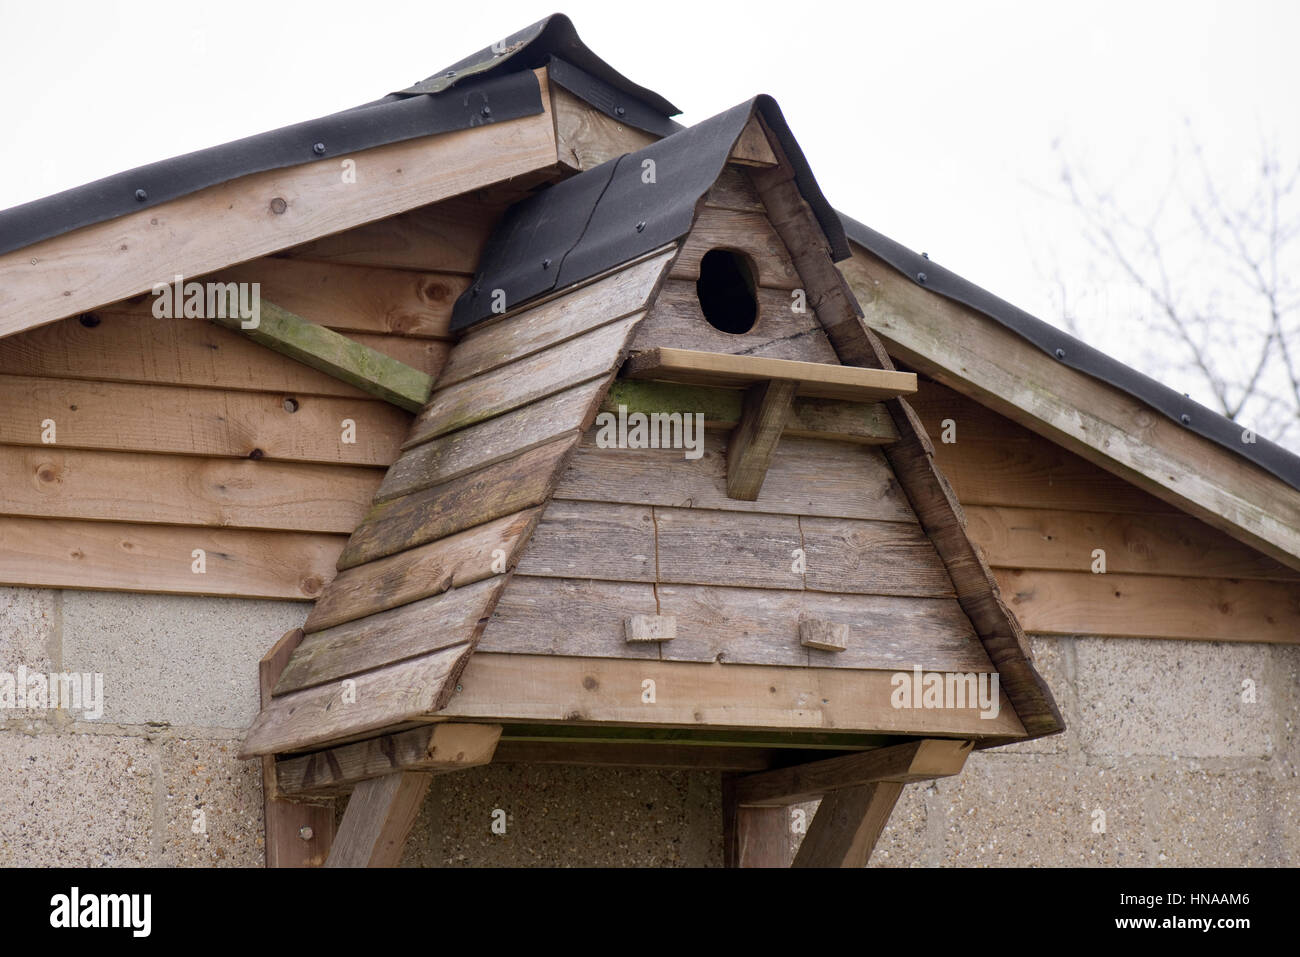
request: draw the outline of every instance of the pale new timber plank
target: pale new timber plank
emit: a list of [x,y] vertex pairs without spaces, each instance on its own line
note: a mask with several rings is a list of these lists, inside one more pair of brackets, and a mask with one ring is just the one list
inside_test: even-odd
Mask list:
[[916,390],[916,376],[909,373],[751,356],[710,353],[683,349],[657,348],[647,352],[632,354],[624,371],[627,377],[712,385],[745,385],[767,380],[776,380],[798,383],[798,395],[866,402],[909,394]]
[[[268,868],[320,866],[328,855],[334,837],[335,819],[332,802],[307,803],[286,799],[280,789],[274,756],[265,756],[261,759],[262,772],[265,842],[265,863]],[[302,637],[302,629],[294,629],[284,634],[259,662],[259,686],[261,706],[269,704],[273,685]]]
[[[448,719],[531,720],[695,727],[704,726],[761,729],[809,729],[974,737],[1025,734],[1004,694],[997,717],[982,719],[975,709],[896,709],[890,704],[891,672],[690,663],[491,654],[480,651],[473,655],[459,680],[462,690],[454,694],[439,715]],[[642,703],[644,680],[655,681],[655,704]]]
[[317,600],[303,628],[308,632],[314,632],[406,604],[453,587],[459,588],[504,572],[514,565],[517,551],[536,519],[539,510],[532,509],[472,528],[424,546],[348,569],[338,574]]
[[[43,421],[54,420],[57,447],[380,466],[393,462],[410,415],[378,400],[304,396],[289,404],[282,393],[225,392],[216,390],[9,376],[0,376],[0,444],[42,446]],[[345,420],[354,423],[354,443],[344,442]]]
[[256,343],[350,384],[371,395],[411,412],[419,412],[432,389],[433,379],[428,374],[325,327],[316,325],[269,301],[260,303],[257,327],[244,329],[239,317],[212,320],[217,324],[244,335]]
[[903,785],[890,781],[833,791],[820,805],[791,866],[796,867],[819,867],[858,868],[865,867],[877,841],[901,793]]
[[202,457],[71,450],[55,447],[0,446],[0,513],[24,516],[218,527],[340,533],[349,534],[363,518],[381,473],[377,469]]
[[756,503],[728,498],[725,491],[725,436],[706,432],[702,458],[684,459],[682,450],[628,449],[601,449],[595,446],[595,432],[589,430],[555,492],[557,498],[655,505],[915,522],[916,518],[884,458],[876,448],[808,438],[784,437],[778,446],[765,479],[763,498]]
[[438,390],[524,358],[566,341],[600,326],[639,311],[650,297],[662,271],[673,253],[667,252],[615,272],[602,279],[504,320],[470,332],[454,349],[438,381]]
[[595,405],[605,384],[603,380],[595,380],[511,412],[407,449],[390,468],[374,500],[378,504],[449,481],[532,449],[589,424],[593,417]]
[[698,280],[701,259],[710,250],[718,247],[738,250],[748,254],[755,266],[757,286],[787,290],[799,288],[802,284],[785,246],[765,215],[758,213],[747,213],[705,206],[700,211],[690,232],[682,243],[681,251],[669,274],[670,279]]
[[1107,572],[1203,578],[1255,579],[1300,582],[1300,574],[1189,515],[1134,515],[1105,512],[1073,512],[1042,509],[973,506],[966,509],[969,534],[981,547],[994,567],[1089,572],[1098,559],[1094,551],[1103,550]]
[[952,739],[927,739],[743,776],[736,783],[735,791],[737,803],[750,806],[786,806],[811,800],[838,789],[882,782],[903,784],[959,774],[972,750],[972,742]]
[[427,543],[476,525],[541,504],[547,499],[578,438],[576,433],[447,483],[372,507],[364,523],[355,530],[340,560],[341,570]]
[[368,672],[346,682],[341,681],[274,698],[269,706],[260,712],[246,736],[239,757],[244,758],[266,754],[280,754],[317,746],[372,731],[378,732],[436,711],[448,692],[443,683],[455,677],[469,651],[469,644],[461,644],[415,659]]
[[834,364],[839,362],[810,305],[801,314],[793,311],[794,300],[789,290],[758,288],[756,292],[758,314],[753,329],[742,335],[727,334],[711,326],[703,315],[694,281],[671,279],[665,281],[645,319],[638,328],[632,347],[634,352],[666,347]]
[[857,246],[853,258],[843,265],[844,273],[858,294],[869,325],[880,333],[895,354],[912,367],[974,398],[1042,435],[1295,569],[1300,567],[1300,493],[1227,449],[1200,437],[1120,391],[1073,370],[974,311],[921,289]]
[[363,392],[333,377],[268,351],[240,335],[197,320],[163,320],[116,315],[93,316],[88,326],[74,317],[0,340],[0,374],[263,391],[283,390],[286,394],[329,395],[362,398]]
[[797,384],[785,379],[753,383],[746,391],[741,420],[728,439],[727,458],[727,497],[748,501],[757,501],[771,460],[792,406]]
[[[170,281],[175,273],[196,276],[423,205],[554,165],[558,156],[545,72],[538,71],[543,113],[534,116],[387,145],[353,155],[361,174],[354,183],[343,182],[339,157],[235,179],[167,203],[58,236],[0,256],[0,337],[150,290],[154,283]],[[284,200],[281,214],[272,211],[272,199]]]
[[635,324],[642,316],[638,313],[595,330],[519,361],[444,389],[437,389],[413,425],[407,444],[413,445],[513,410],[608,373],[616,363]]
[[1300,584],[1285,582],[1191,578],[1105,573],[994,569],[1006,599],[1027,631],[1048,634],[1075,634],[1226,641],[1253,641],[1292,644],[1300,642]]
[[476,193],[448,199],[301,244],[277,254],[286,257],[340,264],[388,267],[429,272],[452,272],[472,276],[476,270],[484,247],[507,204],[479,198]]
[[552,83],[551,91],[560,162],[574,169],[587,170],[630,152],[634,152],[656,141],[659,137],[618,122],[557,85]]
[[[274,532],[6,517],[0,519],[0,583],[26,586],[304,600],[314,599],[334,574],[334,564],[345,540],[343,536],[308,533]],[[205,572],[194,573],[194,549],[204,550]]]
[[287,795],[333,795],[364,780],[402,771],[422,771],[442,773],[491,763],[502,732],[500,725],[440,723],[350,744],[278,762],[276,770],[281,792]]
[[398,772],[379,778],[369,779],[358,784],[350,799],[325,867],[395,867],[400,863],[404,844],[432,781],[432,774],[425,772]]
[[400,661],[425,655],[469,640],[487,617],[502,584],[502,580],[490,579],[441,592],[430,597],[307,635],[290,660],[274,690],[277,697]]

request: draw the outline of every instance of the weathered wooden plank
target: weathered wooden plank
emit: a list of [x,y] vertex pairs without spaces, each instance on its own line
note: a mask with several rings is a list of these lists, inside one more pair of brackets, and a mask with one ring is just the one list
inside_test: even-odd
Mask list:
[[737,165],[727,164],[718,179],[706,194],[705,202],[707,206],[744,212],[765,213],[765,208],[745,169]]
[[810,305],[797,314],[793,308],[797,301],[791,291],[759,287],[756,291],[758,313],[753,329],[741,335],[725,333],[711,325],[703,314],[694,280],[667,279],[638,330],[632,347],[635,352],[660,347],[667,347],[835,364],[840,364]]
[[[844,595],[717,586],[673,585],[598,580],[594,578],[544,578],[518,574],[508,583],[479,647],[486,651],[600,658],[658,658],[665,660],[864,669],[910,669],[915,663],[931,670],[978,673],[995,671],[958,604],[953,600]],[[817,651],[800,645],[799,621],[807,617],[850,625],[856,638],[844,652]],[[623,620],[633,614],[673,616],[676,623],[676,638],[659,648],[630,645],[625,640]]]
[[[629,413],[704,414],[706,428],[730,430],[739,423],[743,408],[743,391],[736,389],[640,380],[619,379],[613,383],[601,404],[601,410],[617,414],[621,405]],[[886,444],[897,439],[898,433],[885,406],[880,403],[859,403],[840,400],[796,397],[784,424],[782,434],[870,444]]]
[[746,390],[740,423],[728,438],[727,461],[727,497],[747,501],[757,501],[768,468],[792,406],[797,383],[786,380],[771,380],[753,384]]
[[969,536],[979,544],[994,567],[1088,572],[1104,556],[1106,572],[1160,575],[1179,577],[1253,579],[1300,582],[1300,574],[1189,515],[1134,515],[1105,512],[1078,512],[1041,509],[975,506],[966,509]]
[[670,641],[676,637],[676,619],[672,616],[635,614],[624,619],[624,630],[625,640],[630,643]]
[[[353,735],[382,731],[436,711],[454,687],[454,680],[470,650],[468,644],[461,644],[418,658],[368,672],[346,682],[336,682],[273,698],[269,706],[260,712],[246,736],[239,757],[245,758],[267,754],[282,754],[338,742]],[[452,688],[443,686],[451,678]]]
[[438,723],[277,762],[276,773],[281,793],[292,796],[333,796],[362,781],[402,771],[443,773],[491,763],[501,735],[501,725]]
[[401,661],[432,653],[470,640],[489,613],[502,584],[499,579],[489,579],[444,591],[427,598],[307,635],[290,660],[274,690],[277,697]]
[[849,647],[849,625],[815,618],[802,618],[798,624],[799,643],[804,647],[821,651],[843,652]]
[[[276,532],[8,517],[0,518],[0,583],[25,586],[303,600],[315,598],[334,574],[334,563],[345,539],[341,536],[309,533]],[[195,573],[195,550],[203,550],[203,573]]]
[[260,303],[257,327],[244,329],[238,316],[211,320],[232,331],[239,331],[254,342],[349,384],[364,392],[412,412],[419,412],[432,389],[433,379],[429,375],[323,326],[312,323],[268,300]]
[[0,444],[42,446],[46,420],[54,421],[56,445],[63,448],[165,453],[375,466],[387,466],[395,457],[410,415],[378,400],[312,396],[301,396],[288,403],[282,393],[225,392],[216,390],[0,375]]
[[866,251],[856,247],[853,259],[843,264],[844,273],[859,295],[868,323],[884,337],[893,352],[912,367],[972,397],[1081,456],[1294,568],[1300,568],[1300,492],[1230,451],[1200,437],[1119,390],[1069,368],[1006,329],[963,306],[915,285]]
[[491,372],[437,391],[415,421],[406,444],[415,445],[444,434],[508,412],[606,374],[612,370],[641,314],[638,313]]
[[407,449],[390,468],[375,498],[376,505],[446,482],[547,443],[567,433],[587,426],[594,417],[595,405],[605,385],[604,380],[595,380],[505,414]]
[[[797,668],[660,661],[574,658],[543,655],[489,654],[480,649],[473,655],[459,680],[462,690],[455,693],[439,714],[447,719],[527,720],[695,727],[708,726],[759,729],[809,728],[893,734],[983,736],[1023,736],[1023,729],[1004,694],[997,717],[981,718],[977,709],[896,709],[890,704],[891,671],[855,671],[833,668]],[[646,679],[654,682],[654,702],[646,702]]]
[[331,376],[273,354],[244,337],[201,321],[92,314],[85,323],[74,317],[0,340],[0,374],[263,391],[283,390],[287,394],[328,395],[361,398],[365,393]]
[[659,659],[659,643],[628,643],[625,638],[625,618],[633,614],[655,615],[657,610],[653,586],[649,584],[538,578],[515,574],[502,595],[477,647],[482,652],[624,658],[633,659]]
[[413,338],[382,334],[349,333],[349,338],[417,369],[436,379],[444,365],[452,347],[450,343],[440,340]]
[[1290,644],[1300,643],[1300,586],[1295,583],[1223,579],[1181,578],[1152,575],[1000,569],[994,570],[1007,601],[1027,631],[1049,634],[1124,636],[1222,641],[1254,641]]
[[378,778],[368,779],[357,785],[348,803],[333,846],[326,862],[326,867],[395,867],[400,863],[405,842],[432,781],[432,774],[425,772],[397,772]]
[[768,137],[757,118],[752,117],[733,146],[730,156],[730,161],[742,166],[757,167],[773,167],[778,165],[779,161],[768,141]]
[[343,182],[338,157],[238,178],[172,201],[61,235],[0,256],[0,337],[145,292],[177,273],[196,276],[436,201],[556,164],[555,131],[544,70],[538,72],[544,112],[534,116],[385,145],[352,156],[362,172],[353,183]]
[[805,587],[815,591],[936,597],[956,597],[950,577],[933,544],[918,524],[807,517],[799,521],[807,569],[804,579]]
[[700,211],[690,232],[682,243],[681,250],[669,273],[669,279],[698,280],[701,259],[713,248],[737,249],[749,256],[756,271],[755,278],[758,286],[775,289],[792,290],[801,287],[802,283],[785,246],[765,215],[761,213],[747,213],[705,206]]
[[883,782],[903,784],[959,774],[972,750],[972,742],[952,739],[926,739],[747,775],[737,779],[735,791],[737,803],[749,806],[785,806],[812,800],[839,789]]
[[634,152],[656,141],[659,137],[618,122],[557,85],[552,83],[551,92],[560,162],[573,169],[586,170],[630,152]]
[[612,273],[594,282],[498,322],[474,329],[456,345],[438,381],[439,390],[520,360],[641,310],[650,298],[663,269],[673,254],[669,250]]
[[353,534],[339,561],[339,571],[430,542],[463,530],[540,504],[546,500],[578,439],[576,433],[441,485],[375,506]]
[[681,450],[627,449],[602,449],[595,447],[594,432],[589,430],[557,489],[555,497],[640,504],[915,522],[915,517],[881,453],[874,448],[816,439],[785,437],[778,446],[766,477],[762,501],[749,503],[727,497],[725,490],[725,436],[707,432],[704,442],[704,453],[700,459],[683,459]]
[[279,256],[339,264],[388,267],[429,272],[452,272],[472,276],[477,269],[484,246],[508,204],[483,198],[480,193],[469,193],[407,211],[339,233],[319,238],[283,251]]
[[802,546],[799,517],[786,515],[753,514],[696,509],[656,508],[654,518],[660,581],[681,584],[729,585],[762,588],[798,589],[803,587],[803,564],[799,552]]
[[820,805],[794,859],[793,867],[822,867],[855,868],[865,867],[877,841],[901,793],[903,785],[890,781],[833,791]]
[[409,603],[452,588],[459,588],[504,572],[514,565],[518,548],[527,537],[539,511],[532,509],[472,528],[421,547],[351,568],[339,573],[317,600],[303,628],[308,632],[315,632]]
[[768,380],[798,383],[798,395],[866,402],[908,394],[916,390],[916,377],[910,373],[752,356],[713,353],[673,348],[658,348],[645,352],[632,354],[624,370],[626,377],[709,385],[747,385]]
[[380,476],[379,470],[358,467],[63,449],[58,447],[0,446],[0,513],[42,517],[350,534],[363,517]]
[[519,559],[518,574],[547,577],[604,579],[634,582],[654,582],[656,573],[656,527],[652,509],[646,506],[556,500],[548,504],[536,529]]
[[552,765],[574,765],[592,767],[623,767],[692,770],[751,771],[763,770],[771,766],[781,753],[779,749],[766,748],[632,743],[604,743],[508,739],[501,742],[494,757],[494,764],[520,763]]

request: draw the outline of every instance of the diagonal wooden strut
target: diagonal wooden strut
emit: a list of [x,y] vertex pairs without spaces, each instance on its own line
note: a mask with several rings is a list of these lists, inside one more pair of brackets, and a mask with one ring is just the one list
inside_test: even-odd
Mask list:
[[353,791],[326,864],[327,867],[394,867],[400,862],[404,844],[432,781],[433,773],[407,771],[361,781]]
[[842,789],[829,793],[822,801],[794,860],[792,867],[864,867],[902,791],[904,784],[889,781]]
[[753,385],[746,391],[742,416],[728,443],[727,456],[727,495],[733,499],[749,501],[757,500],[769,465],[793,403],[797,382],[771,380]]

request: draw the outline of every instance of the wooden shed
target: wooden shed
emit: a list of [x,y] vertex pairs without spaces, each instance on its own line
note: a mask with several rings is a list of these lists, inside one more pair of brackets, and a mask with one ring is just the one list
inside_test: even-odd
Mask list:
[[[261,664],[262,707],[242,751],[262,761],[269,864],[393,864],[433,777],[494,761],[714,768],[725,773],[727,856],[732,865],[789,863],[788,804],[824,797],[794,864],[862,865],[905,784],[959,772],[970,751],[1061,732],[1063,720],[1029,653],[1024,631],[1294,642],[1300,613],[1300,471],[1294,458],[1017,311],[832,209],[774,100],[762,96],[685,129],[671,104],[605,65],[556,15],[408,88],[355,110],[155,165],[0,214],[0,463],[7,493],[0,523],[0,581],[11,584],[267,597],[312,602],[303,627],[274,640]],[[348,804],[336,834],[333,801]]]

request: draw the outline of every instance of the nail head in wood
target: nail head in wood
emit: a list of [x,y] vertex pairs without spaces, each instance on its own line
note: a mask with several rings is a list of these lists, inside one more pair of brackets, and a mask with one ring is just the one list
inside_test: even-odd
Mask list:
[[843,651],[847,648],[849,629],[847,624],[817,619],[802,619],[799,624],[800,644],[806,647],[828,651]]

